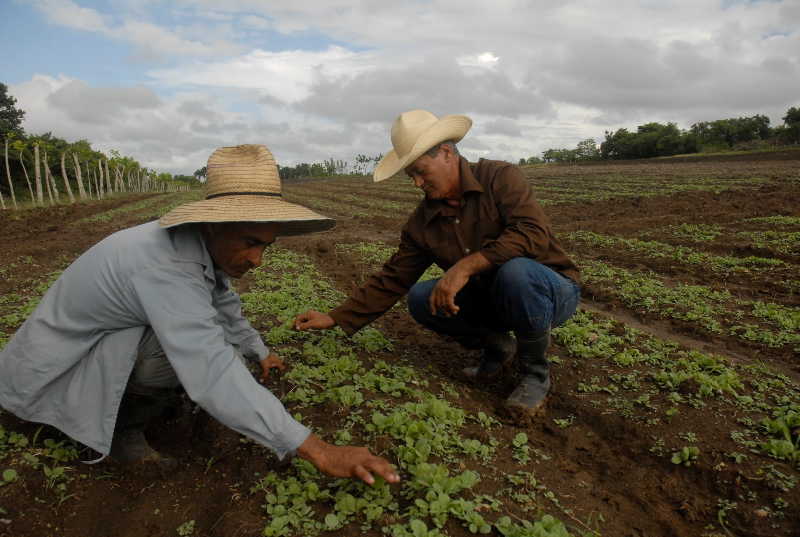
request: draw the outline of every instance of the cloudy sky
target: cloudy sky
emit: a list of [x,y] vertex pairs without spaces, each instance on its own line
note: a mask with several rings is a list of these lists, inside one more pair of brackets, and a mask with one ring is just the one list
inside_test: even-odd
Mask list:
[[217,146],[264,142],[283,165],[334,158],[350,161],[359,153],[376,155],[390,149],[388,131],[394,118],[405,109],[425,108],[439,115],[457,113],[472,116],[475,125],[460,146],[468,158],[490,157],[515,161],[553,147],[574,147],[582,138],[602,139],[604,131],[654,121],[673,121],[685,129],[693,122],[762,113],[778,125],[789,106],[800,105],[800,0],[491,0],[407,0],[399,3],[376,0],[107,0],[0,0],[0,77],[27,113],[24,126],[29,133],[51,132],[69,140],[85,138],[102,150],[116,149],[157,170],[192,174]]

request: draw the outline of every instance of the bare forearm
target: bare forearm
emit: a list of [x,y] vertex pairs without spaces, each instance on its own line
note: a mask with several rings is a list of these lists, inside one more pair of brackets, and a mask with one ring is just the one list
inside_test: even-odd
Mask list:
[[302,444],[298,447],[297,452],[298,456],[313,463],[321,457],[324,451],[325,443],[316,434],[311,433]]
[[492,267],[492,263],[480,252],[476,252],[461,259],[450,269],[464,274],[468,278],[474,275],[487,271]]

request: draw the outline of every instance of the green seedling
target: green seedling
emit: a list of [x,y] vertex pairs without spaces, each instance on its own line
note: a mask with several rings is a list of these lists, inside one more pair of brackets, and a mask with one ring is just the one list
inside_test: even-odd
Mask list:
[[570,415],[567,417],[562,419],[554,418],[553,421],[559,428],[563,429],[567,428],[573,424],[576,419],[574,415]]
[[525,433],[518,433],[512,441],[513,451],[513,458],[519,463],[524,465],[530,462],[531,458],[529,454],[528,438]]
[[673,453],[671,458],[671,462],[677,465],[681,464],[687,467],[691,466],[698,460],[700,452],[699,448],[692,446],[683,446],[680,450]]
[[2,472],[0,483],[0,486],[8,485],[18,480],[18,474],[16,470],[12,469],[7,469]]
[[195,520],[189,520],[179,525],[176,529],[177,534],[182,537],[188,537],[194,535],[195,525]]

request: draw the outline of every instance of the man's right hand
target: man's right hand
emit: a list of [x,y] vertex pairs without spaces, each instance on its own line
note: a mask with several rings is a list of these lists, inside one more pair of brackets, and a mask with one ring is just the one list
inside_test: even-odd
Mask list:
[[293,325],[295,330],[322,329],[327,329],[336,326],[336,321],[329,315],[313,310],[308,310],[308,311],[297,316],[294,321]]
[[322,472],[333,477],[341,477],[358,478],[370,485],[374,484],[373,473],[377,474],[390,483],[396,483],[401,480],[394,467],[385,459],[371,454],[366,447],[338,446],[325,442],[312,432],[297,450],[297,455],[309,461]]

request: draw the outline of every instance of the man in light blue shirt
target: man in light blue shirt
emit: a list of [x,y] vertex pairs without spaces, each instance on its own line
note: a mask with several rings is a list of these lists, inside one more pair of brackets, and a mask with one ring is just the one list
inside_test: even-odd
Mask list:
[[242,315],[239,297],[231,288],[229,277],[238,278],[261,263],[262,251],[280,235],[290,235],[330,229],[335,222],[304,207],[283,201],[276,163],[265,146],[250,145],[218,149],[208,160],[207,199],[178,207],[160,220],[117,232],[92,247],[65,270],[0,354],[0,405],[23,419],[51,424],[81,443],[122,462],[150,462],[164,469],[175,464],[151,448],[144,437],[144,427],[167,393],[181,384],[190,398],[220,422],[272,449],[280,457],[296,453],[330,475],[358,478],[372,484],[374,472],[391,482],[400,480],[389,463],[364,448],[329,445],[292,418],[280,402],[251,376],[241,357],[260,362],[265,376],[271,367],[283,366]]

